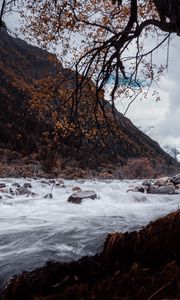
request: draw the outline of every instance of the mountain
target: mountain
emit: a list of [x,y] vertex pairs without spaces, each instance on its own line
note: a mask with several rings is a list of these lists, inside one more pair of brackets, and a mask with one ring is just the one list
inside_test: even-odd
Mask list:
[[160,141],[160,144],[163,150],[178,161],[179,161],[180,157],[180,149],[179,151],[178,146],[172,143],[166,142],[166,139],[164,143],[164,140],[160,135],[158,131],[158,128],[154,126],[149,126],[143,127],[139,126],[138,128],[153,139]]
[[115,109],[105,100],[102,92],[99,103],[96,103],[95,92],[95,88],[91,80],[86,80],[86,85],[83,89],[81,94],[75,94],[73,99],[69,97],[75,89],[76,83],[76,76],[75,72],[69,69],[65,69],[55,55],[51,54],[46,51],[31,45],[20,39],[12,37],[4,28],[0,28],[0,35],[0,145],[1,149],[8,149],[16,152],[24,157],[35,155],[35,159],[46,163],[46,171],[50,171],[53,163],[57,166],[57,159],[61,160],[60,164],[62,169],[62,159],[66,165],[73,161],[75,165],[82,168],[87,167],[91,169],[98,169],[98,166],[111,163],[120,166],[126,165],[131,159],[140,159],[144,158],[150,160],[152,168],[160,169],[166,171],[171,171],[177,167],[177,163],[174,159],[161,149],[157,142],[154,141],[133,125],[131,121]]
[[176,146],[172,145],[167,145],[167,144],[163,146],[163,150],[167,152],[168,154],[177,160],[179,160],[180,151],[179,150]]

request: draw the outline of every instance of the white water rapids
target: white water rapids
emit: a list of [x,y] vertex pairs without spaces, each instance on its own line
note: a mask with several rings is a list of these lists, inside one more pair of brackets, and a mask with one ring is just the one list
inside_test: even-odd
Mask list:
[[[127,193],[129,186],[137,184],[137,181],[125,181],[115,180],[111,181],[87,180],[64,180],[65,188],[53,187],[53,199],[45,199],[44,196],[51,191],[51,186],[41,183],[41,180],[29,179],[0,179],[0,183],[5,183],[8,188],[12,187],[12,184],[16,182],[22,185],[26,182],[30,182],[32,186],[32,190],[38,196],[14,196],[11,200],[1,193],[3,197],[0,201],[0,289],[4,286],[8,279],[13,275],[42,266],[46,261],[51,260],[68,261],[78,259],[85,255],[93,255],[102,249],[103,243],[108,233],[116,231],[130,231],[138,229],[149,222],[178,208],[180,204],[180,195],[153,195],[130,192]],[[68,198],[72,193],[72,188],[78,186],[83,190],[94,190],[100,198],[95,200],[86,199],[79,205],[66,202]]]

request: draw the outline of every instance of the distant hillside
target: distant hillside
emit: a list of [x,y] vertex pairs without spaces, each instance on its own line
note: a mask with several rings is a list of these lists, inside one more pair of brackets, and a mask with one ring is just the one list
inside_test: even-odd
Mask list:
[[[39,160],[52,160],[54,156],[60,156],[68,160],[76,160],[81,166],[86,166],[94,168],[103,163],[118,163],[122,165],[126,164],[129,159],[134,159],[146,158],[150,160],[155,167],[159,167],[165,170],[173,170],[177,165],[176,161],[161,149],[159,145],[145,134],[135,127],[132,122],[116,110],[114,111],[116,122],[115,122],[111,106],[108,102],[104,100],[102,92],[100,103],[96,104],[95,100],[94,87],[91,81],[85,88],[79,101],[69,99],[69,96],[73,91],[75,87],[75,73],[69,69],[64,69],[55,56],[37,47],[31,46],[24,41],[13,37],[8,34],[5,29],[0,29],[0,103],[1,107],[0,112],[0,147],[17,151],[24,156],[34,153],[39,154]],[[105,118],[102,109],[102,106],[105,113]]]

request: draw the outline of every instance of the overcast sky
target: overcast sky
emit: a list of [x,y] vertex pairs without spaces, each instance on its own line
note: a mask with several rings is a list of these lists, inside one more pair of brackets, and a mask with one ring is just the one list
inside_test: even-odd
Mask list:
[[[150,134],[150,136],[159,142],[161,146],[168,144],[176,147],[180,149],[180,37],[175,37],[171,43],[170,50],[168,71],[161,79],[157,88],[160,91],[161,101],[157,102],[150,96],[143,100],[136,100],[130,107],[126,115],[135,125],[144,129]],[[18,27],[18,16],[16,15],[12,16],[12,15],[7,18],[8,27],[13,28]],[[121,112],[125,111],[127,104],[126,100],[122,102],[118,102],[118,108]],[[159,54],[161,57],[161,49]]]
[[136,125],[144,127],[154,126],[154,130],[152,130],[151,135],[159,141],[161,145],[170,144],[176,146],[180,149],[180,37],[175,37],[170,47],[170,51],[168,71],[161,79],[159,83],[159,90],[161,98],[161,101],[157,102],[150,97],[141,101],[136,101],[130,108],[127,115]]

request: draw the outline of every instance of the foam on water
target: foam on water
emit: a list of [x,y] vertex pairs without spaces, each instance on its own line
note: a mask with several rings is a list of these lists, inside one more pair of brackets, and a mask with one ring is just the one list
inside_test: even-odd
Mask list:
[[[65,188],[53,187],[53,199],[47,199],[43,198],[46,194],[51,192],[51,186],[42,183],[38,180],[28,179],[32,186],[32,190],[38,196],[16,196],[10,200],[4,196],[0,203],[0,286],[3,286],[9,277],[24,270],[30,270],[38,267],[42,265],[48,260],[54,260],[69,261],[73,259],[77,259],[85,255],[92,255],[101,250],[105,238],[108,233],[116,231],[125,231],[138,229],[149,222],[178,208],[180,203],[180,195],[153,195],[129,192],[127,193],[129,186],[137,184],[137,181],[123,181],[115,180],[111,181],[65,180]],[[86,199],[79,205],[66,202],[68,198],[72,193],[72,187],[79,186],[83,190],[94,190],[100,198],[95,200]],[[28,180],[22,179],[1,179],[0,182],[4,182],[9,187],[16,182],[22,185]]]

